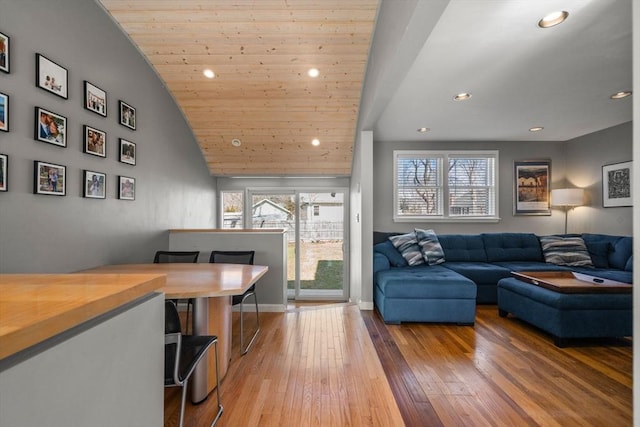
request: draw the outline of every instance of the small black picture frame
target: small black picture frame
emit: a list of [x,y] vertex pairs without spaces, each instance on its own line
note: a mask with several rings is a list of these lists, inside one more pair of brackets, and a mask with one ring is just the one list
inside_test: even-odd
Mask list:
[[66,196],[66,166],[46,162],[35,160],[34,163],[34,194],[62,196]]
[[5,94],[0,92],[0,131],[9,132],[9,96]]
[[10,37],[0,31],[0,71],[6,73],[10,73]]
[[136,165],[136,144],[130,141],[120,138],[120,152],[119,161],[126,164],[132,165]]
[[35,123],[34,138],[35,140],[47,143],[62,147],[67,147],[67,136],[66,132],[67,128],[67,118],[63,116],[39,107],[35,107],[34,121]]
[[106,132],[100,130],[84,124],[84,136],[83,151],[88,154],[94,155],[100,157],[106,157]]
[[124,126],[132,130],[136,131],[136,109],[122,100],[119,100],[119,123]]
[[121,200],[131,200],[131,201],[135,200],[136,182],[135,178],[123,176],[118,176],[118,198]]
[[83,198],[102,199],[106,199],[106,174],[99,172],[87,170],[83,170]]
[[4,154],[0,154],[0,192],[4,192],[8,191],[8,155]]
[[42,55],[36,52],[36,86],[65,99],[68,99],[68,73],[67,69]]
[[633,191],[632,187],[633,181],[633,161],[628,161],[619,163],[604,165],[602,167],[602,176],[603,208],[618,207],[629,207],[633,206]]
[[84,83],[84,107],[88,110],[105,117],[107,116],[107,93],[103,90],[95,85],[85,80]]

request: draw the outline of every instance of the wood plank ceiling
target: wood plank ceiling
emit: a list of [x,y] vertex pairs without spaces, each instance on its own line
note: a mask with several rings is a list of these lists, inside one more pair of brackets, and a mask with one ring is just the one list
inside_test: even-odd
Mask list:
[[[351,171],[352,156],[361,91],[378,4],[378,0],[180,0],[98,0],[153,66],[181,108],[196,137],[211,174],[215,176],[348,176]],[[205,78],[202,71],[208,68],[216,73],[214,80]],[[319,78],[310,78],[307,73],[312,67],[320,70]],[[241,141],[239,148],[231,144],[234,138]],[[320,141],[319,147],[311,144],[315,137]]]

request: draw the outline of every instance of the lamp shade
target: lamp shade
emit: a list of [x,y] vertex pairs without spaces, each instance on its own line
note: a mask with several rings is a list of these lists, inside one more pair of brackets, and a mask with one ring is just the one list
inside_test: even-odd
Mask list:
[[551,191],[551,204],[554,206],[579,206],[583,205],[584,201],[584,190],[579,188],[570,188],[566,189],[555,189]]

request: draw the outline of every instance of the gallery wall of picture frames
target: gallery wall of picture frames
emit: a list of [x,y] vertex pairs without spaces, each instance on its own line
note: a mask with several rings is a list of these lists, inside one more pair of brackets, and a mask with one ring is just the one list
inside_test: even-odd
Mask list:
[[[49,110],[41,106],[34,106],[34,140],[64,149],[69,147],[69,135],[80,134],[72,129],[70,125],[76,126],[72,116],[69,120],[62,109]],[[37,52],[35,56],[35,87],[65,100],[69,100],[69,70],[48,54]],[[42,160],[33,160],[33,194],[63,196],[67,195],[67,180],[69,173],[67,166]],[[107,144],[107,132],[90,123],[81,123],[83,139],[80,144],[84,153],[104,159],[108,159]],[[107,191],[108,173],[80,168],[82,187],[82,197],[89,199],[107,199]],[[108,117],[108,105],[107,91],[90,80],[82,80],[84,90],[83,101],[83,108],[104,118]],[[118,138],[118,153],[110,156],[120,164],[135,166],[137,161],[137,144],[130,140],[128,136],[123,135]],[[122,100],[118,100],[117,121],[128,132],[137,131],[137,112],[135,107]],[[136,178],[118,174],[114,171],[117,186],[116,199],[135,201],[136,185]],[[0,72],[11,74],[11,38],[0,29]],[[10,95],[2,91],[2,79],[0,75],[0,131],[9,133]],[[9,154],[0,154],[0,192],[8,191]],[[106,162],[105,169],[113,169]]]

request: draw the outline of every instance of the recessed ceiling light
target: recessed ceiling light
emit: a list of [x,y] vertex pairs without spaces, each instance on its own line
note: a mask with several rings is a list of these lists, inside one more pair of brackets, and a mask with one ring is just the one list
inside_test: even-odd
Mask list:
[[549,28],[555,26],[564,22],[567,18],[569,14],[567,11],[557,11],[549,14],[544,17],[538,22],[538,26],[542,28]]
[[319,70],[316,68],[311,68],[310,70],[309,68],[308,74],[310,77],[315,78],[319,76]]
[[240,147],[241,145],[241,141],[239,139],[235,138],[236,139],[232,139],[231,144],[235,147]]
[[470,99],[473,96],[469,93],[460,93],[456,95],[455,95],[453,99],[457,101],[462,101]]
[[622,92],[618,92],[611,95],[610,98],[615,100],[620,99],[622,99],[632,95],[632,91],[620,91]]
[[316,138],[317,139],[313,139],[311,143],[312,143],[313,146],[318,146],[320,145],[320,141]]
[[538,127],[533,127],[528,130],[531,132],[538,132],[543,130],[545,128],[541,126],[536,126]]
[[424,127],[422,127],[417,129],[418,132],[423,133],[430,131],[430,128]]
[[205,69],[203,72],[204,76],[208,78],[213,79],[215,77],[215,73],[210,69]]

